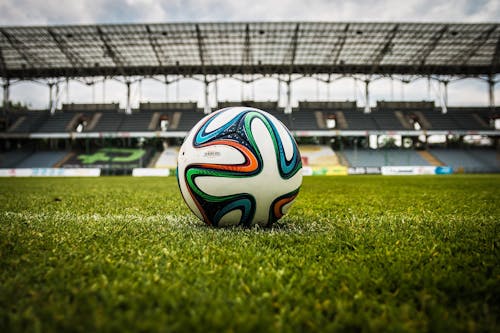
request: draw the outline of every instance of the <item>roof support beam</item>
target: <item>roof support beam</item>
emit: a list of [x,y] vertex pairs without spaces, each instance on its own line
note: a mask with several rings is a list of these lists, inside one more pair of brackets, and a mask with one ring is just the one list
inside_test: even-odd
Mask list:
[[49,28],[48,27],[47,31],[54,41],[59,49],[66,57],[73,67],[77,68],[80,67],[84,67],[85,63],[76,53],[72,51],[68,48],[67,43],[62,36],[58,35],[53,29]]
[[6,78],[7,77],[6,70],[7,72],[7,67],[5,61],[5,59],[3,53],[2,44],[0,44],[0,77]]
[[160,67],[163,67],[162,58],[160,55],[161,51],[160,52],[161,48],[149,25],[146,25],[146,29],[148,33],[148,37],[151,47],[152,48],[155,55],[157,61]]
[[343,34],[339,36],[337,42],[333,47],[330,53],[325,60],[326,65],[331,63],[332,67],[338,64],[339,58],[346,41],[347,35],[349,28],[350,24],[346,24],[346,25],[343,31]]
[[500,63],[500,36],[499,36],[497,41],[494,54],[492,58],[491,75],[498,72],[499,71]]
[[[297,23],[292,37],[289,49],[287,56],[289,53],[290,59],[288,73],[288,79],[286,82],[287,86],[286,95],[286,103],[284,112],[288,114],[292,113],[291,100],[291,77],[294,70],[294,65],[296,54],[298,42],[298,37],[300,25],[301,24]],[[286,62],[284,65],[287,66]]]
[[125,62],[123,61],[121,56],[119,52],[115,50],[113,46],[112,46],[108,36],[102,31],[101,27],[97,26],[97,31],[100,39],[103,44],[105,51],[106,55],[110,57],[119,71],[123,76],[126,76],[124,69],[124,66]]
[[208,115],[211,111],[209,103],[209,83],[207,79],[205,68],[205,58],[203,38],[201,34],[201,31],[198,23],[195,25],[197,41],[199,58],[200,60],[202,72],[204,76],[204,95],[205,99],[204,104],[204,113]]
[[[305,76],[310,76],[314,74],[332,74],[332,65],[321,65],[295,64],[291,73],[289,65],[275,65],[263,64],[258,67],[227,64],[202,66],[198,65],[194,66],[186,65],[173,65],[161,67],[155,66],[129,66],[124,68],[112,66],[106,67],[88,67],[83,69],[67,68],[63,69],[57,68],[36,68],[10,69],[6,72],[11,79],[61,77],[90,77],[105,76],[109,77],[116,76],[134,76],[171,75],[182,76],[205,75],[224,75],[228,76],[237,74],[284,75],[299,74]],[[423,76],[428,75],[459,75],[465,77],[477,77],[490,74],[491,64],[486,65],[466,66],[447,65],[423,67],[416,73]],[[378,74],[408,75],[411,73],[415,74],[415,66],[405,65],[384,65],[379,65]],[[335,68],[336,72],[346,74],[369,74],[372,69],[371,64],[343,64]]]
[[0,45],[0,77],[6,77],[6,67],[5,60],[3,55],[3,51]]
[[297,23],[291,40],[288,53],[290,58],[289,65],[289,74],[293,74],[293,69],[296,56],[297,47],[298,43],[298,38],[300,25],[301,24]]
[[204,50],[203,37],[202,37],[200,29],[199,24],[196,24],[195,26],[196,32],[197,42],[199,57],[202,68],[203,74],[205,73],[205,57]]
[[500,36],[499,34],[496,45],[495,50],[492,61],[494,65],[496,65],[500,64]]
[[249,25],[247,22],[245,29],[245,37],[244,44],[243,57],[242,62],[244,66],[251,66],[253,61],[253,59],[251,50],[250,35],[250,30]]
[[425,44],[422,48],[418,50],[414,57],[411,57],[415,60],[413,62],[415,65],[415,72],[417,72],[421,66],[425,65],[428,56],[434,51],[442,37],[446,33],[448,29],[448,25],[444,25],[441,29],[434,33],[429,42]]
[[468,49],[464,53],[460,53],[455,56],[452,61],[458,63],[463,66],[467,64],[467,63],[476,53],[486,42],[497,27],[496,24],[491,27],[485,31],[481,33],[478,37],[469,44]]
[[380,48],[380,50],[375,53],[373,57],[371,73],[372,74],[376,71],[380,64],[383,60],[386,55],[391,52],[393,44],[394,39],[397,34],[399,28],[399,24],[396,24],[391,30],[386,37],[384,45]]
[[37,55],[30,51],[28,47],[20,40],[12,34],[0,27],[0,32],[7,40],[12,47],[18,52],[29,67],[36,68],[38,64],[44,66],[45,62],[40,59]]

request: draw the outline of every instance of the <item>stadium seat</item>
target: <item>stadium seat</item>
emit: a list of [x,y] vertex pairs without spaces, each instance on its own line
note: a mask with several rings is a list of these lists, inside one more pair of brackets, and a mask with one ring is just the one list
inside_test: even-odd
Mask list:
[[61,151],[39,151],[41,152],[36,152],[32,154],[16,165],[16,168],[49,168],[54,166],[58,162],[64,158],[67,154],[67,152]]
[[356,150],[352,149],[346,149],[342,151],[351,167],[369,167],[394,166],[426,166],[431,164],[423,158],[414,150],[392,149],[383,149],[379,150],[367,149],[360,149]]

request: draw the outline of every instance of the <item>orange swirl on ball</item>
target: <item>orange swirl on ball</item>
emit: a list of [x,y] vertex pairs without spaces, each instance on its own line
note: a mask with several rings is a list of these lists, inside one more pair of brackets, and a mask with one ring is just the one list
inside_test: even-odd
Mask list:
[[223,145],[230,146],[236,149],[241,152],[244,156],[246,161],[244,164],[236,165],[230,165],[210,163],[198,163],[195,165],[205,168],[220,170],[238,172],[255,172],[258,168],[258,161],[254,154],[246,147],[234,141],[228,140],[217,140],[201,146],[202,147],[217,145]]
[[282,211],[283,206],[292,201],[296,198],[298,194],[295,194],[292,196],[281,199],[275,203],[274,208],[274,214],[278,219],[282,217],[284,214]]

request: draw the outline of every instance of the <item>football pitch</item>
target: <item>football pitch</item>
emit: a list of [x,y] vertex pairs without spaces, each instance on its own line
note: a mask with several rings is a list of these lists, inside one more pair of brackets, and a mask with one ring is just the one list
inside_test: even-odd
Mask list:
[[253,228],[215,229],[205,226],[190,212],[180,196],[175,177],[160,178],[104,177],[89,179],[53,178],[0,179],[0,332],[30,332],[71,331],[77,332],[118,331],[214,332],[395,331],[419,332],[424,331],[500,331],[500,175],[456,175],[447,176],[387,177],[379,176],[305,177],[301,191],[290,212],[272,229]]

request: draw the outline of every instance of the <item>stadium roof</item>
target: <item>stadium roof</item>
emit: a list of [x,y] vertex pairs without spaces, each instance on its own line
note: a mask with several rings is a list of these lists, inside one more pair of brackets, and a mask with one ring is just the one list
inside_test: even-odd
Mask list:
[[231,22],[227,23],[185,23],[12,27],[0,27],[0,77],[18,79],[57,77],[116,76],[174,74],[181,75],[212,74],[293,74],[342,73],[347,74],[458,75],[474,76],[498,74],[500,69],[500,29],[498,23],[465,24],[429,23],[386,23],[282,22]]

